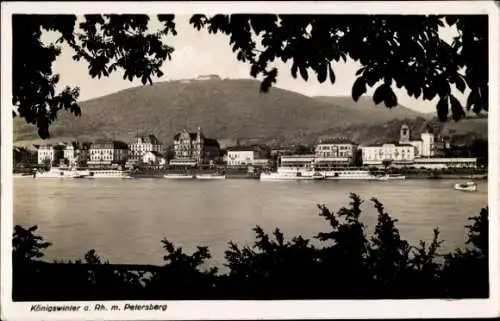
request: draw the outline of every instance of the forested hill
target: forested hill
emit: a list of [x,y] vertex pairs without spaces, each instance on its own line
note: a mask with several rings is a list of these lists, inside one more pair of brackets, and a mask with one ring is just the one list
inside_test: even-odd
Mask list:
[[[414,121],[420,116],[422,121],[429,119],[429,115],[417,112],[402,106],[389,110],[384,107],[374,107],[370,109],[370,98],[361,99],[357,105],[348,97],[310,97],[290,91],[272,87],[269,93],[259,93],[259,82],[255,80],[211,78],[207,80],[191,80],[160,82],[152,85],[131,88],[81,103],[82,117],[75,117],[63,112],[51,127],[51,139],[47,142],[77,140],[94,141],[98,139],[116,139],[127,140],[137,134],[154,134],[162,141],[169,144],[176,133],[183,129],[194,131],[200,126],[206,136],[219,139],[223,145],[232,145],[238,138],[240,142],[279,143],[313,143],[321,136],[348,136],[360,143],[370,142],[377,137],[385,137],[395,130],[390,126],[398,127],[401,120]],[[14,143],[26,143],[39,142],[35,129],[16,118],[14,122]],[[459,126],[463,127],[468,120],[464,120]],[[480,124],[481,131],[486,127]]]

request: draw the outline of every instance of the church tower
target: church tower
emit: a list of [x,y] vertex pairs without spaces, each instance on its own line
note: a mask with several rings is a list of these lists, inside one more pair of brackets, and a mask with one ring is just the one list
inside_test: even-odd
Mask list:
[[408,125],[405,124],[401,126],[400,133],[400,143],[404,144],[405,142],[406,144],[410,142],[410,130],[408,126]]

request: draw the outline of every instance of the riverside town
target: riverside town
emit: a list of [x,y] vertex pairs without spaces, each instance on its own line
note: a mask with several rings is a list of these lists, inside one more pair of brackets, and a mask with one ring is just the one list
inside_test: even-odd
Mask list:
[[[320,11],[250,14],[202,14],[205,9],[195,14],[170,14],[170,5],[154,14],[12,14],[12,91],[5,105],[12,120],[12,145],[7,141],[7,174],[14,176],[6,190],[12,197],[12,220],[1,212],[11,234],[12,268],[2,275],[12,275],[12,302],[40,302],[33,310],[54,309],[41,303],[95,301],[81,307],[96,312],[138,312],[164,311],[173,318],[206,316],[196,308],[205,306],[208,319],[228,319],[231,306],[212,301],[219,300],[235,305],[241,319],[245,309],[268,311],[273,318],[293,319],[312,316],[295,314],[299,309],[323,318],[347,302],[328,302],[328,312],[316,306],[319,300],[378,300],[415,299],[433,299],[440,314],[457,312],[446,299],[482,299],[472,303],[490,309],[495,298],[492,256],[490,218],[497,218],[494,177],[499,139],[487,136],[496,125],[488,114],[498,84],[492,81],[488,53],[493,17],[480,0],[469,9],[453,15],[365,13],[365,2],[350,14],[337,11],[333,3],[310,2]],[[266,299],[265,310],[253,304]],[[385,308],[382,313],[409,309]],[[331,5],[331,14],[321,10]],[[429,311],[418,307],[410,312]]]
[[445,178],[464,178],[487,179],[487,170],[484,160],[460,154],[450,155],[450,151],[455,150],[447,136],[435,136],[428,128],[420,135],[420,139],[411,139],[410,130],[407,125],[401,125],[399,140],[386,142],[378,145],[359,145],[344,136],[331,139],[319,139],[314,146],[300,146],[274,147],[261,144],[245,146],[238,144],[222,149],[217,139],[206,137],[200,127],[194,132],[183,130],[174,136],[172,146],[166,146],[153,135],[138,136],[128,141],[66,142],[50,145],[14,146],[14,172],[16,176],[29,176],[35,178],[130,178],[153,177],[171,179],[221,179],[242,178],[266,180],[317,180],[328,179],[335,180],[350,179],[383,180],[422,178],[434,179]]

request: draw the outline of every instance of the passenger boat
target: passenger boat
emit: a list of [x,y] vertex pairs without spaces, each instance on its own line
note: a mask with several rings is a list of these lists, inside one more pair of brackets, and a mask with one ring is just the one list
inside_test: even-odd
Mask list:
[[195,177],[197,179],[213,180],[216,179],[226,179],[226,177],[224,174],[220,174],[215,173],[211,174],[196,174]]
[[75,178],[84,176],[85,174],[75,169],[62,169],[57,167],[53,167],[46,171],[37,171],[33,173],[33,178]]
[[327,171],[319,171],[325,178],[327,180],[377,180],[378,178],[367,170],[329,170]]
[[455,184],[454,188],[457,190],[465,191],[469,191],[473,192],[477,191],[477,184],[474,182],[468,182],[466,183],[461,183]]
[[129,179],[133,177],[130,175],[130,171],[126,170],[90,170],[88,175],[85,176],[85,178],[122,178]]
[[186,173],[170,173],[172,174],[167,174],[163,176],[164,178],[169,179],[192,179],[196,178],[195,175]]
[[377,177],[377,180],[383,181],[394,180],[405,180],[406,178],[407,177],[403,175],[391,174],[387,174],[379,177]]
[[276,172],[270,172],[268,173],[264,172],[260,174],[260,181],[288,181],[293,180],[291,181],[304,180],[321,180],[325,178],[322,174],[313,170],[309,169],[305,169],[293,167],[279,167]]

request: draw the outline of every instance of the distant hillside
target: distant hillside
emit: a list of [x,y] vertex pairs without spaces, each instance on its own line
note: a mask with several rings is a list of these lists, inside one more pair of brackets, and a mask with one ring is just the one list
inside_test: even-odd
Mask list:
[[422,117],[427,119],[435,116],[415,111],[403,106],[399,105],[390,109],[383,104],[375,105],[371,97],[363,96],[356,102],[349,96],[315,96],[314,99],[335,106],[339,106],[344,108],[353,109],[359,112],[369,113],[373,122],[385,122],[392,119],[400,119]]
[[488,123],[487,118],[467,118],[463,119],[458,122],[451,121],[441,122],[436,118],[429,118],[418,117],[414,118],[408,118],[394,119],[384,123],[373,124],[368,126],[352,125],[344,129],[341,134],[331,135],[329,130],[321,133],[320,137],[334,137],[345,136],[360,144],[380,144],[386,142],[395,141],[399,141],[400,129],[403,124],[409,125],[411,135],[411,139],[416,140],[420,139],[420,134],[428,128],[436,135],[443,135],[450,136],[455,143],[463,142],[464,137],[473,138],[488,138]]
[[[357,104],[345,97],[313,98],[278,88],[273,88],[266,94],[259,92],[259,82],[255,80],[227,80],[210,79],[208,80],[190,80],[163,82],[147,86],[135,87],[81,103],[82,117],[75,117],[67,113],[61,113],[60,117],[51,127],[51,141],[114,139],[127,140],[137,134],[155,134],[162,142],[171,143],[174,134],[185,128],[194,132],[199,125],[207,136],[217,138],[225,145],[231,145],[238,139],[243,143],[257,142],[262,143],[311,143],[316,141],[319,135],[335,135],[339,133],[352,134],[357,129],[363,129],[364,134],[355,136],[362,142],[374,135],[366,128],[383,124],[395,119],[406,118],[427,117],[402,106],[391,110],[384,108],[368,108],[369,104],[362,100]],[[14,122],[14,142],[19,143],[26,143],[38,140],[35,128],[16,118]]]

